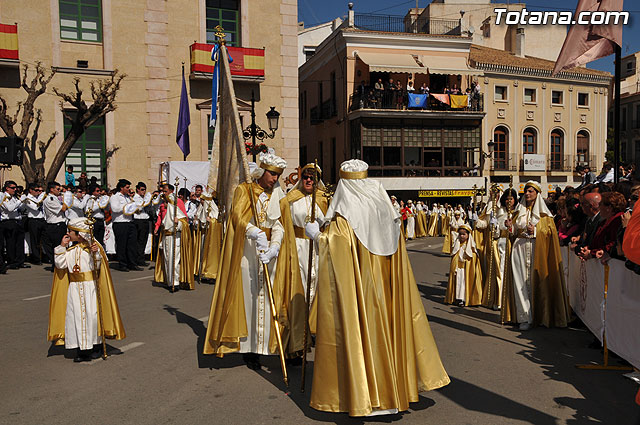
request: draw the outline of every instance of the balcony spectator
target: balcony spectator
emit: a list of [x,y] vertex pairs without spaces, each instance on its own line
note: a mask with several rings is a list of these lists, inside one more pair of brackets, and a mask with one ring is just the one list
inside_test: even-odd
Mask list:
[[415,91],[414,84],[412,80],[409,80],[407,85],[407,89],[406,89],[408,93],[412,93],[412,95]]
[[391,78],[390,78],[385,90],[384,95],[383,107],[386,108],[391,109],[395,104],[395,98],[396,86],[393,79]]
[[455,95],[459,95],[460,93],[460,91],[456,84],[454,82],[453,88],[451,90],[451,94]]
[[603,222],[596,231],[590,243],[581,250],[580,257],[586,260],[592,258],[597,258],[607,262],[609,258],[618,256],[616,251],[617,237],[618,232],[622,224],[622,216],[626,207],[626,201],[623,195],[617,192],[607,192],[602,195],[602,200],[600,206],[600,212]]
[[402,110],[403,109],[404,101],[404,93],[402,85],[402,83],[398,80],[397,79],[396,86],[395,106],[397,110],[398,109]]
[[377,82],[376,82],[374,86],[376,99],[376,103],[378,107],[382,107],[384,91],[384,84],[381,78],[379,78]]
[[426,83],[427,82],[423,83],[420,89],[420,91],[422,94],[426,94],[428,95],[430,90]]

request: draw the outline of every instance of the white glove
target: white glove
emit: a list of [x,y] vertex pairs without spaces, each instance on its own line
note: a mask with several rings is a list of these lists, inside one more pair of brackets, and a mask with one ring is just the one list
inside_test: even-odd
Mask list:
[[320,227],[318,222],[314,220],[314,222],[307,223],[305,226],[305,232],[306,236],[315,241],[321,232],[320,231],[319,227]]
[[498,225],[498,221],[496,217],[492,217],[490,220],[490,224],[493,226],[497,226]]
[[261,262],[265,264],[266,264],[270,263],[273,258],[277,257],[279,252],[280,246],[279,244],[273,244],[265,251],[260,251],[259,256]]
[[269,243],[266,236],[265,232],[258,228],[254,226],[249,229],[246,234],[247,238],[251,239],[256,241],[258,251],[266,251],[269,247]]

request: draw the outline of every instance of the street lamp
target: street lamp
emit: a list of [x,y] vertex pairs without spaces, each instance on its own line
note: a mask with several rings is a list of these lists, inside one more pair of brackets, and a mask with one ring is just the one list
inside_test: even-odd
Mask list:
[[481,147],[480,150],[481,168],[481,172],[485,171],[484,170],[484,164],[486,159],[491,157],[494,151],[495,146],[495,142],[492,141],[494,140],[490,140],[487,144],[488,152],[483,151]]
[[280,113],[274,109],[276,107],[271,106],[269,111],[266,115],[271,135],[257,125],[255,121],[255,102],[254,91],[252,91],[251,106],[251,124],[246,127],[243,131],[243,137],[245,141],[252,140],[252,147],[253,161],[256,162],[256,154],[255,150],[256,144],[256,139],[262,141],[267,138],[273,139],[278,128],[278,124]]

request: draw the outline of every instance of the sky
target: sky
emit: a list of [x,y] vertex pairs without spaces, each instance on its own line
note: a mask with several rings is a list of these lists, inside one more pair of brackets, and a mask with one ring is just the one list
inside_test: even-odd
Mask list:
[[[298,21],[304,21],[306,27],[329,21],[339,17],[346,16],[348,9],[347,5],[350,0],[298,0]],[[629,22],[623,29],[622,57],[640,51],[640,0],[624,0],[624,10],[629,11],[631,16]],[[415,7],[416,0],[353,0],[355,13],[372,13],[392,15],[404,15],[410,7]],[[519,0],[526,4],[528,10],[543,10],[554,11],[567,10],[574,11],[579,0]],[[587,67],[614,73],[614,55],[589,63]],[[432,0],[418,0],[419,7],[426,7]],[[505,3],[509,0],[501,0],[496,3]]]

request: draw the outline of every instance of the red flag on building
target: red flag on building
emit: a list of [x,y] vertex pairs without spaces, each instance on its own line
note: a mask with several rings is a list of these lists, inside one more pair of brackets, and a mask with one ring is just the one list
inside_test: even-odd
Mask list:
[[[615,20],[612,16],[608,24],[598,25],[582,25],[577,23],[573,24],[568,33],[553,70],[552,76],[566,69],[579,66],[614,53],[614,44],[621,46],[622,42],[623,17],[614,25]],[[582,12],[596,12],[623,11],[623,0],[579,0],[574,16],[574,22],[578,20]],[[587,19],[586,15],[582,18]]]

